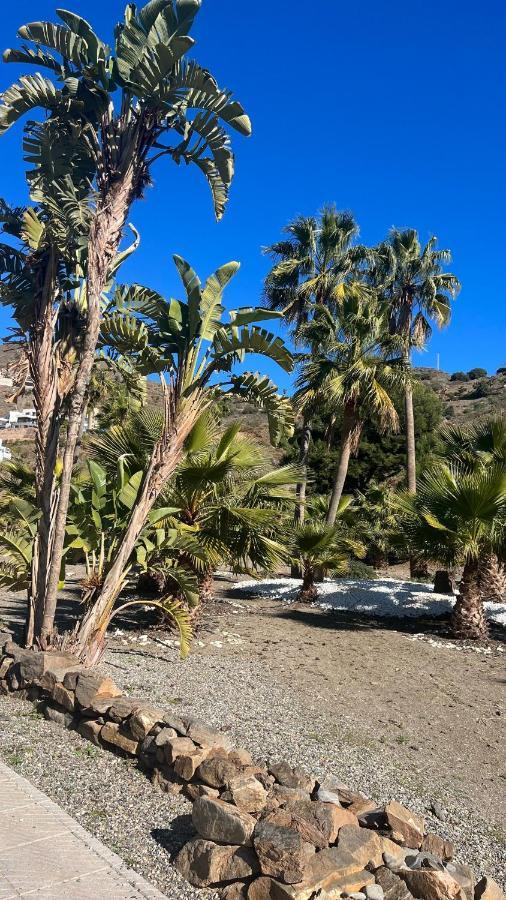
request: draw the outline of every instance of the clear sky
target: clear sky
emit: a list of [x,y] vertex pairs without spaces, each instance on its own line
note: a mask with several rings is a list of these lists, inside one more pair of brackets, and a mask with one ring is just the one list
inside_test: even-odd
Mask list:
[[[298,214],[313,214],[327,201],[354,212],[360,224],[362,241],[373,244],[383,238],[391,226],[417,228],[423,240],[434,234],[454,253],[453,269],[463,283],[450,328],[435,335],[420,363],[434,366],[437,352],[446,371],[482,366],[492,372],[506,363],[506,304],[504,271],[506,239],[505,120],[506,11],[502,0],[427,0],[345,3],[334,0],[256,0],[204,0],[195,29],[195,57],[241,100],[252,117],[254,133],[250,140],[234,135],[238,169],[225,219],[216,225],[207,186],[196,168],[180,170],[164,159],[155,170],[155,186],[133,210],[131,220],[142,233],[142,248],[122,271],[122,280],[143,282],[169,294],[178,292],[170,256],[175,251],[186,257],[203,277],[230,258],[242,261],[242,268],[227,296],[229,306],[258,304],[267,263],[260,248],[278,239],[282,226]],[[10,202],[22,202],[26,196],[20,153],[22,131],[19,125],[0,141],[1,194]],[[54,19],[54,0],[19,0],[2,8],[2,45],[14,45],[18,25],[35,20]],[[104,39],[112,42],[112,29],[125,4],[116,0],[69,0],[64,4],[89,19]],[[0,65],[1,90],[19,74],[16,66]],[[9,316],[0,310],[0,334],[5,334]],[[284,387],[287,379],[270,369]]]

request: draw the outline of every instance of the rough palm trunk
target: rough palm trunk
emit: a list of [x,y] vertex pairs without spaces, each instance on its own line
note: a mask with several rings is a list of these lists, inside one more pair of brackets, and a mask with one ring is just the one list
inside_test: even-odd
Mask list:
[[349,405],[344,412],[343,422],[341,436],[341,448],[339,462],[336,472],[330,501],[326,519],[327,525],[334,525],[336,520],[340,502],[343,492],[349,466],[350,457],[355,447],[358,435],[358,425],[354,409]]
[[[408,492],[415,495],[417,491],[416,464],[416,453],[415,426],[413,402],[413,392],[411,382],[406,380],[404,392],[406,431],[406,463],[407,485]],[[415,556],[410,557],[410,574],[411,578],[424,577],[428,577],[428,570],[425,564],[421,564],[419,559]],[[406,353],[404,362],[408,368],[411,364],[410,355]]]
[[316,588],[313,568],[310,564],[306,563],[304,567],[302,585],[298,595],[299,602],[310,603],[316,602],[318,598],[317,588]]
[[296,485],[296,493],[297,501],[295,509],[294,520],[295,524],[303,524],[305,516],[305,510],[307,483],[307,466],[310,442],[311,440],[311,426],[309,422],[304,421],[302,428],[300,440],[299,464],[304,470],[304,477],[301,482]]
[[113,611],[114,605],[125,583],[130,559],[138,539],[154,506],[167,482],[178,466],[183,455],[185,441],[203,409],[202,399],[197,395],[179,415],[166,413],[166,423],[163,434],[153,450],[152,456],[126,530],[115,557],[112,562],[94,606],[86,613],[78,630],[76,640],[77,650],[84,663],[93,665],[100,656],[104,645],[104,637]]
[[199,601],[201,605],[211,603],[214,599],[214,573],[211,571],[207,571],[199,577]]
[[478,561],[473,559],[466,563],[460,585],[459,594],[452,615],[452,629],[454,636],[461,639],[482,640],[488,638],[488,625],[483,606],[479,583],[479,566]]
[[35,635],[43,647],[50,642],[53,630],[64,545],[66,523],[70,496],[71,480],[77,446],[86,409],[87,391],[91,376],[100,329],[100,299],[108,280],[109,270],[117,253],[126,219],[133,195],[134,173],[132,166],[122,178],[113,183],[100,202],[90,233],[87,286],[87,317],[85,334],[74,384],[70,397],[67,432],[59,494],[54,519],[52,546],[48,564],[48,575],[43,615],[39,634]]
[[500,562],[497,555],[493,554],[488,556],[484,556],[479,563],[479,583],[480,591],[483,602],[493,602],[502,603],[506,602],[506,569]]

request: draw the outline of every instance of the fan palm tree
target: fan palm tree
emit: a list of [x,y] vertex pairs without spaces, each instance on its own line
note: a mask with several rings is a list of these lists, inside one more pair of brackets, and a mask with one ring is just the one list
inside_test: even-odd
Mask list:
[[302,330],[304,338],[311,347],[311,352],[305,355],[300,366],[294,403],[303,409],[319,404],[335,419],[341,416],[341,451],[327,514],[327,525],[334,525],[346,479],[351,454],[357,450],[364,422],[372,415],[381,429],[398,430],[398,416],[388,388],[404,380],[405,374],[396,337],[388,335],[384,315],[374,292],[362,285],[356,283],[347,287],[342,299],[337,321],[329,310],[322,308]]
[[[268,307],[282,312],[286,322],[291,328],[297,344],[301,338],[301,327],[308,323],[316,307],[323,306],[335,311],[341,300],[343,285],[354,278],[367,257],[366,249],[356,244],[359,230],[353,216],[347,212],[340,212],[331,206],[326,206],[318,217],[299,217],[285,227],[286,238],[266,248],[264,252],[273,259],[273,265],[265,280],[265,299]],[[304,414],[299,443],[299,464],[306,469],[311,436],[311,410],[307,407]],[[297,486],[296,522],[304,522],[307,477]]]
[[[388,312],[391,333],[398,335],[402,341],[404,358],[407,366],[411,365],[412,350],[424,347],[431,335],[431,320],[439,327],[448,326],[451,316],[451,303],[460,289],[460,283],[455,275],[444,270],[444,266],[451,262],[450,250],[437,249],[437,240],[434,236],[423,247],[416,231],[412,229],[401,230],[393,229],[387,241],[379,245],[376,251],[376,273]],[[416,493],[416,455],[412,384],[411,380],[406,379],[405,387],[406,443],[407,467],[407,487],[410,492]]]
[[[35,639],[44,645],[51,638],[73,468],[100,329],[101,298],[118,251],[131,206],[151,183],[153,164],[162,157],[170,157],[176,164],[197,165],[211,186],[217,218],[222,217],[234,171],[234,162],[227,127],[249,136],[252,127],[243,109],[226,90],[221,90],[210,73],[186,56],[195,41],[189,36],[201,0],[151,0],[143,7],[127,4],[124,20],[116,26],[114,52],[97,36],[88,22],[73,12],[58,10],[61,23],[33,22],[20,28],[19,35],[28,43],[20,49],[8,49],[3,60],[46,70],[47,74],[26,74],[0,96],[0,133],[6,132],[19,118],[40,108],[44,118],[25,125],[25,154],[33,167],[28,176],[33,199],[55,218],[62,209],[68,220],[81,227],[81,275],[86,281],[78,357],[67,399],[68,413],[62,472],[54,503],[49,502],[46,487],[44,505],[53,510],[50,533],[51,546],[41,568],[44,583],[34,601],[38,611]],[[58,303],[57,277],[58,253],[52,241],[36,270],[36,313],[41,340],[35,348],[48,373],[52,347],[54,310]],[[46,396],[45,421],[52,421],[58,404],[53,378]],[[50,440],[44,452],[48,458],[53,446]]]
[[130,518],[95,603],[85,616],[78,635],[76,648],[87,661],[95,661],[102,651],[107,621],[124,581],[124,574],[136,544],[148,518],[183,458],[186,440],[203,412],[211,405],[218,393],[234,393],[261,406],[267,413],[273,443],[293,428],[293,415],[290,402],[277,394],[275,386],[265,377],[247,372],[237,375],[232,373],[234,363],[242,361],[248,353],[260,354],[275,362],[288,372],[293,368],[293,358],[280,338],[260,327],[255,323],[279,317],[277,313],[263,309],[245,308],[230,312],[226,321],[222,299],[225,288],[240,266],[235,262],[222,267],[202,285],[195,271],[179,256],[174,259],[186,294],[186,302],[165,299],[154,290],[136,285],[117,289],[113,301],[105,311],[101,328],[101,342],[104,352],[121,362],[123,372],[129,368],[140,375],[160,373],[164,397],[164,415],[163,426],[149,457]]
[[472,471],[453,465],[440,465],[426,472],[420,482],[417,495],[407,494],[399,500],[401,515],[400,525],[410,544],[417,554],[427,559],[439,561],[449,567],[464,565],[459,595],[452,615],[452,631],[457,638],[477,640],[487,638],[488,628],[483,606],[483,595],[480,589],[480,558],[495,555],[503,562],[506,558],[506,472],[504,466],[498,464]]

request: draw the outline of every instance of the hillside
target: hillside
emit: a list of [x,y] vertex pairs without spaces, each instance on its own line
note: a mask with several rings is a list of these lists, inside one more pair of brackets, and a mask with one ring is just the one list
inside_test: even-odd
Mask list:
[[451,381],[451,376],[447,373],[431,368],[419,368],[415,370],[420,380],[437,394],[443,402],[444,414],[447,420],[464,424],[473,420],[498,413],[506,409],[506,372],[463,382],[459,381]]

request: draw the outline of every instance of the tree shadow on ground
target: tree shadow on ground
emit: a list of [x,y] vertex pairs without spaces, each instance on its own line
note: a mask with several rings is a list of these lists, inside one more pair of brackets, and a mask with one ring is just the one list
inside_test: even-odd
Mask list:
[[185,844],[197,834],[192,822],[192,818],[190,814],[183,814],[174,818],[171,822],[169,828],[154,828],[150,833],[153,839],[168,853],[171,860],[173,860]]

